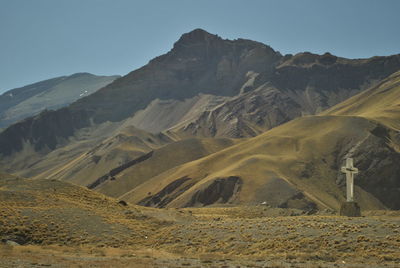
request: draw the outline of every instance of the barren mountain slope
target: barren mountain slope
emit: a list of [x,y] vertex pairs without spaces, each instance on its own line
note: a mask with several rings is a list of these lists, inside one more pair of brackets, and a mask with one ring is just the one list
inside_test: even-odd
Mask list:
[[125,164],[130,161],[166,144],[170,143],[172,140],[166,136],[161,134],[152,134],[135,128],[131,126],[127,126],[122,122],[114,123],[108,122],[81,129],[75,132],[74,136],[70,137],[63,143],[67,144],[51,151],[36,151],[29,144],[25,144],[22,151],[1,159],[1,165],[4,171],[22,176],[29,177],[67,180],[82,185],[88,185],[101,176],[113,169]]
[[128,122],[137,127],[155,133],[162,131],[167,135],[179,139],[194,137],[231,137],[235,138],[252,137],[257,135],[275,126],[283,123],[297,117],[301,116],[302,112],[302,108],[286,94],[275,88],[265,85],[263,85],[256,89],[233,97],[226,97],[202,94],[189,99],[181,100],[155,100],[143,110],[137,112]]
[[[161,134],[153,134],[131,127],[121,127],[121,130],[110,137],[99,141],[95,143],[89,139],[90,146],[86,146],[84,151],[82,151],[82,144],[72,144],[52,152],[46,157],[39,162],[25,169],[25,173],[18,172],[18,174],[25,175],[30,175],[34,174],[36,178],[56,179],[75,183],[79,185],[86,186],[92,183],[102,176],[114,169],[127,164],[131,161],[144,155],[171,142],[171,139]],[[80,150],[76,157],[71,157],[71,153]],[[60,156],[65,156],[65,160],[61,161]]]
[[[247,137],[255,136],[269,129],[302,115],[314,114],[324,110],[346,99],[376,83],[400,68],[398,55],[387,57],[376,57],[368,59],[359,59],[353,60],[337,57],[330,54],[319,55],[308,53],[300,53],[294,56],[288,55],[280,59],[280,64],[276,66],[273,73],[266,76],[261,73],[250,71],[246,74],[246,81],[242,86],[238,95],[231,97],[226,97],[218,103],[205,109],[196,109],[196,113],[190,110],[190,117],[182,118],[171,113],[168,105],[149,105],[145,110],[147,114],[152,114],[152,124],[159,126],[158,131],[164,126],[168,133],[180,137],[197,136],[204,137]],[[178,103],[180,107],[195,101],[197,97],[180,102],[169,99],[169,103]],[[140,112],[133,116],[141,118],[140,126],[149,131],[154,131],[148,125],[142,124],[143,120]],[[168,114],[168,126],[162,125],[165,119],[164,114]],[[169,120],[172,116],[176,120]]]
[[192,113],[191,117],[178,123],[166,130],[165,134],[181,137],[195,136],[206,137],[232,137],[236,138],[253,137],[269,129],[298,117],[303,113],[302,107],[299,105],[285,93],[273,87],[264,84],[256,89],[225,100],[220,104],[209,108],[196,114]]
[[39,82],[19,88],[10,90],[0,95],[0,128],[6,127],[19,120],[36,114],[45,109],[58,109],[94,92],[110,83],[121,76],[98,76],[87,73],[77,73],[72,75],[59,77]]
[[157,99],[153,101],[144,109],[139,111],[127,121],[131,124],[138,128],[154,133],[161,132],[182,123],[189,122],[197,118],[198,115],[203,113],[218,106],[225,101],[229,99],[229,97],[201,94],[200,94],[192,98],[181,100],[163,100]]
[[67,146],[59,148],[51,152],[44,157],[34,151],[26,152],[23,159],[20,153],[18,158],[10,157],[9,162],[14,165],[5,170],[23,176],[32,177],[38,179],[56,179],[70,182],[98,190],[112,196],[118,196],[130,190],[144,181],[170,168],[202,157],[215,152],[239,142],[240,141],[225,138],[207,139],[192,138],[174,142],[171,138],[162,134],[152,134],[135,128],[129,125],[129,120],[118,126],[113,123],[104,123],[95,128],[82,129]]
[[[267,46],[260,43],[248,40],[225,40],[201,30],[196,30],[190,33],[183,35],[170,52],[153,60],[147,65],[119,79],[95,93],[67,107],[54,111],[44,112],[37,116],[26,119],[9,127],[0,133],[0,148],[1,168],[14,172],[30,176],[39,174],[25,169],[28,167],[43,172],[45,167],[52,167],[47,163],[52,163],[58,152],[68,152],[64,157],[62,164],[72,161],[82,153],[90,150],[88,146],[79,146],[74,142],[75,137],[88,130],[100,128],[106,125],[117,130],[124,120],[138,110],[144,108],[154,99],[182,99],[194,96],[202,92],[224,95],[233,95],[238,92],[248,70],[255,69],[260,72],[270,72],[281,56]],[[86,139],[86,145],[90,144],[94,147],[106,137],[102,135],[100,140],[95,134],[92,140]],[[41,160],[35,157],[31,158],[32,153],[43,158],[45,164],[41,167],[29,166]],[[130,161],[134,159],[137,155],[130,155]],[[116,168],[111,162],[110,169]],[[60,167],[58,160],[54,166]],[[71,146],[77,149],[69,150]],[[89,169],[83,172],[91,173]]]
[[[121,121],[133,116],[135,112],[144,109],[155,99],[172,101],[190,99],[202,93],[211,95],[232,97],[241,94],[245,94],[264,85],[278,90],[279,101],[273,103],[262,97],[265,108],[257,108],[256,116],[252,117],[252,110],[241,109],[242,104],[251,103],[251,99],[239,101],[229,101],[224,108],[219,109],[217,114],[210,116],[210,121],[199,122],[199,126],[189,126],[183,135],[192,135],[193,128],[201,127],[200,135],[220,134],[214,128],[213,118],[222,118],[226,115],[233,116],[228,126],[222,124],[221,135],[245,136],[257,134],[254,130],[277,125],[285,121],[287,116],[296,116],[300,114],[312,114],[339,102],[396,71],[400,68],[400,56],[378,57],[362,60],[351,60],[339,58],[329,54],[319,55],[304,53],[284,56],[263,44],[245,39],[225,40],[199,28],[182,36],[168,53],[152,60],[146,65],[117,80],[93,94],[79,100],[66,108],[43,114],[39,117],[11,126],[0,134],[0,151],[3,156],[20,151],[24,143],[31,143],[37,151],[43,150],[47,147],[52,150],[63,145],[58,143],[58,139],[73,136],[78,129],[108,121]],[[182,114],[178,113],[176,118],[170,118],[169,122],[179,124]],[[250,130],[243,133],[237,133],[242,124]],[[245,113],[244,119],[237,115],[238,110]],[[203,118],[204,111],[199,109],[200,113],[197,118]],[[240,122],[233,126],[233,132],[230,125],[235,121]],[[150,126],[159,125],[159,119]],[[259,121],[248,123],[249,118]],[[275,117],[277,121],[265,122]],[[281,110],[288,112],[279,116]],[[162,114],[169,110],[159,110]],[[57,123],[64,122],[61,128]],[[169,128],[170,124],[160,125]],[[277,110],[269,108],[274,105]]]
[[[266,132],[256,137],[206,157],[171,169],[151,179],[123,196],[126,200],[147,205],[172,207],[201,206],[219,203],[255,204],[265,202],[273,206],[312,207],[314,202],[320,208],[326,207],[338,209],[340,202],[344,200],[344,176],[339,171],[346,157],[354,157],[356,166],[360,168],[360,173],[356,178],[356,197],[362,208],[367,209],[388,207],[394,209],[400,209],[399,190],[400,181],[399,152],[400,138],[398,130],[392,128],[387,122],[396,122],[400,112],[399,106],[395,105],[399,99],[381,97],[382,95],[394,97],[399,91],[398,74],[392,76],[377,86],[353,98],[354,102],[352,107],[367,107],[369,102],[375,103],[376,108],[373,119],[352,115],[351,110],[343,111],[339,108],[346,105],[340,104],[332,109],[334,115],[308,116],[297,119]],[[383,123],[378,122],[378,118],[384,118]],[[361,108],[353,111],[362,112]],[[388,113],[385,107],[390,107]],[[387,103],[381,103],[386,99]]]

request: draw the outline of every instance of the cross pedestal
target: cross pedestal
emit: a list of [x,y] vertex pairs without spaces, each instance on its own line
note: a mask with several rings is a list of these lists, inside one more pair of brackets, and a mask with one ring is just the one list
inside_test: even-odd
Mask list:
[[361,213],[359,205],[354,201],[354,175],[358,173],[358,169],[354,167],[352,158],[347,158],[346,160],[346,164],[345,166],[341,168],[341,171],[346,174],[346,202],[344,202],[341,206],[340,211],[340,215],[345,216],[354,217],[361,216]]
[[341,204],[340,211],[340,216],[355,217],[360,217],[361,215],[361,210],[359,206],[356,202],[353,201],[349,202],[346,201]]

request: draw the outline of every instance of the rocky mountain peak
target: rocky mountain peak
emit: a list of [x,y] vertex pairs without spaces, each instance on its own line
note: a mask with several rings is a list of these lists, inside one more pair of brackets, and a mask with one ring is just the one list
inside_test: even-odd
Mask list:
[[212,40],[222,40],[222,38],[221,38],[217,35],[212,34],[202,29],[198,28],[190,32],[183,34],[180,38],[174,45],[174,47],[178,47],[182,45],[184,45],[182,46],[194,44],[201,43],[206,43]]
[[[176,100],[180,101],[193,98],[199,94],[207,94],[217,96],[230,97],[255,90],[265,84],[278,90],[280,94],[266,92],[256,106],[251,99],[235,102],[227,106],[228,112],[219,113],[222,122],[226,122],[234,109],[233,115],[239,115],[236,124],[243,129],[243,110],[249,112],[249,125],[258,124],[269,128],[293,118],[302,113],[314,114],[339,102],[398,70],[400,65],[400,56],[380,57],[370,59],[354,60],[337,57],[330,54],[319,55],[306,52],[283,57],[280,53],[259,42],[245,39],[227,40],[201,29],[196,29],[182,35],[171,51],[152,60],[146,65],[126,75],[87,97],[82,98],[68,106],[67,111],[42,116],[44,120],[49,120],[48,125],[58,126],[59,122],[69,120],[71,129],[60,134],[56,126],[51,133],[47,130],[44,137],[33,137],[31,133],[43,133],[39,128],[38,118],[19,127],[13,126],[14,130],[3,131],[0,135],[0,155],[20,151],[24,142],[28,140],[33,144],[37,144],[39,139],[52,142],[34,148],[49,148],[54,147],[59,136],[64,138],[91,122],[98,124],[109,121],[118,122],[131,117],[137,112],[144,109],[154,100]],[[282,107],[272,110],[260,108],[260,118],[252,116],[259,107],[278,107]],[[207,129],[215,123],[207,116],[203,125]],[[9,143],[12,136],[17,141]],[[249,92],[249,99],[253,96]],[[286,110],[290,111],[286,117]],[[15,135],[20,132],[24,135]]]

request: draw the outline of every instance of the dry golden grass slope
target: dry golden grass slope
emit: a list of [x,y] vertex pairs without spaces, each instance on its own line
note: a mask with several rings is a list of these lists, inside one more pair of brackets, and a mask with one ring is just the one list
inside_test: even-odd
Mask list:
[[378,85],[333,108],[324,114],[299,118],[264,133],[258,136],[205,157],[170,169],[152,178],[121,197],[131,202],[152,206],[169,207],[203,206],[215,203],[254,204],[265,202],[271,206],[303,208],[301,209],[325,208],[338,209],[341,202],[345,200],[344,177],[339,171],[346,157],[355,157],[355,163],[360,169],[360,173],[356,178],[355,196],[362,208],[367,209],[400,208],[399,193],[400,171],[398,166],[400,137],[395,128],[400,114],[399,97],[399,73],[396,73]]
[[129,161],[171,142],[173,140],[162,134],[152,134],[126,124],[126,122],[116,123],[107,122],[97,126],[82,129],[77,132],[73,138],[70,138],[68,145],[56,149],[48,153],[40,153],[27,148],[23,151],[9,157],[1,159],[2,161],[1,165],[8,168],[3,171],[25,177],[43,179],[55,179],[62,180],[85,186],[91,183],[101,176],[107,173],[111,170]]
[[78,186],[56,180],[26,179],[0,173],[0,267],[34,267],[43,266],[66,267],[246,267],[376,267],[380,266],[395,267],[400,260],[400,219],[398,213],[382,213],[368,212],[367,217],[347,218],[329,215],[304,216],[302,211],[293,209],[275,209],[261,206],[225,208],[169,209],[159,209],[119,204],[117,200]]
[[100,185],[95,189],[110,196],[117,197],[127,192],[151,178],[165,171],[174,167],[200,158],[223,149],[241,141],[239,140],[224,138],[190,138],[169,144],[153,151],[151,157],[124,170],[117,175],[113,176],[113,180],[108,180]]
[[167,225],[170,220],[181,220],[186,218],[170,211],[159,212],[154,209],[135,206],[124,207],[116,200],[85,188],[57,180],[27,179],[5,174],[0,174],[0,238],[3,242],[8,240],[23,244],[37,244],[46,245],[50,244],[65,245],[120,246],[129,245],[145,245],[146,237],[162,226]]
[[[85,186],[93,182],[101,176],[108,173],[109,171],[149,152],[171,142],[169,138],[161,134],[152,134],[130,126],[123,128],[110,137],[105,139],[98,143],[92,145],[92,147],[81,153],[79,157],[73,158],[68,161],[63,163],[56,168],[48,169],[36,176],[36,178],[57,179],[74,183],[80,185]],[[50,162],[55,158],[51,155],[48,155],[43,162]],[[63,151],[67,150],[63,147]],[[57,151],[52,153],[57,153]]]
[[397,72],[382,81],[377,85],[323,112],[322,115],[350,115],[359,116],[375,120],[392,128],[399,130],[400,128],[400,72]]

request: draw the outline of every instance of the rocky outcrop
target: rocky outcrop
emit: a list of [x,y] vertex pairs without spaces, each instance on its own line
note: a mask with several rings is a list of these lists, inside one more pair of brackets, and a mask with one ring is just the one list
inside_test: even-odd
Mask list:
[[282,56],[266,45],[248,40],[224,40],[216,35],[210,34],[200,28],[182,36],[175,44],[171,51],[150,61],[146,66],[132,72],[92,95],[73,104],[70,109],[83,108],[92,111],[94,122],[117,121],[127,118],[137,111],[145,108],[153,99],[176,99],[180,100],[193,97],[200,93],[224,96],[232,96],[238,94],[242,85],[246,80],[246,74],[250,71],[261,73],[270,74]]
[[182,177],[172,182],[165,187],[159,192],[154,195],[151,195],[138,202],[139,205],[155,207],[163,208],[164,207],[173,200],[179,196],[195,184],[189,181],[192,179],[188,177]]
[[[264,131],[300,116],[314,114],[326,109],[350,97],[399,69],[400,65],[400,55],[353,60],[340,58],[330,54],[319,55],[308,53],[301,53],[294,56],[289,55],[282,57],[272,73],[259,73],[252,71],[246,73],[244,81],[240,89],[240,94],[223,99],[213,96],[218,101],[204,109],[188,109],[188,104],[193,102],[193,106],[198,106],[198,96],[180,101],[171,99],[157,105],[152,104],[146,107],[145,111],[135,114],[133,122],[139,125],[148,131],[160,131],[164,130],[185,137],[194,135],[212,137],[216,136],[235,137],[245,137],[257,135]],[[183,116],[176,112],[185,110],[191,116]],[[151,118],[151,124],[144,122],[144,118]],[[223,64],[223,69],[227,69],[225,60]],[[162,114],[158,118],[155,114]]]
[[194,117],[190,120],[186,120],[182,123],[171,128],[167,131],[183,135],[207,136],[212,137],[221,136],[238,138],[245,137],[253,137],[265,131],[302,115],[302,107],[286,94],[275,88],[264,85],[256,89],[232,98],[217,106],[201,113]]
[[186,176],[184,176],[171,182],[160,191],[154,194],[148,193],[148,196],[137,203],[140,205],[163,208],[168,206],[172,202],[195,187],[195,190],[190,194],[189,199],[182,207],[205,206],[216,204],[224,204],[234,202],[238,193],[240,192],[242,184],[243,183],[240,177],[236,176],[232,176],[220,178],[216,178],[202,185],[195,185],[198,181]]
[[88,187],[86,188],[93,189],[110,179],[115,179],[114,176],[115,176],[123,171],[128,168],[132,167],[132,166],[147,160],[148,159],[153,155],[153,151],[150,151],[150,152],[130,161],[110,170],[108,173],[100,177],[93,182],[86,186]]
[[227,203],[235,198],[235,194],[240,192],[242,181],[239,177],[235,176],[230,176],[226,178],[217,178],[209,183],[201,189],[200,189],[193,194],[190,201],[184,207],[201,206],[205,206],[218,203],[221,204]]
[[396,55],[385,57],[375,57],[368,59],[357,59],[353,60],[349,59],[339,58],[329,54],[319,55],[308,53],[300,53],[282,62],[276,69],[270,80],[274,86],[290,95],[294,101],[298,103],[303,109],[304,113],[311,114],[317,113],[342,101],[371,86],[376,82],[385,78],[400,69],[400,55]]

